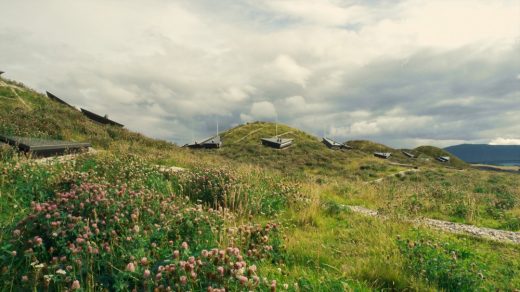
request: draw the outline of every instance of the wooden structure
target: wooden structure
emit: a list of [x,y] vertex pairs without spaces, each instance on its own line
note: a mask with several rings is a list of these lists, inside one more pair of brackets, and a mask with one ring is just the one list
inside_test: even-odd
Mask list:
[[346,148],[346,145],[339,143],[329,138],[325,137],[323,137],[322,141],[328,148],[335,149],[342,149]]
[[265,146],[274,148],[279,149],[283,149],[288,147],[292,145],[293,141],[293,139],[286,139],[275,136],[276,137],[266,138],[261,138],[261,143]]
[[61,155],[72,152],[79,152],[87,149],[92,145],[89,143],[83,143],[66,141],[24,137],[0,135],[0,141],[16,147],[19,151],[32,154],[41,157],[45,157],[57,155]]
[[416,158],[416,156],[410,152],[404,151],[403,149],[402,153],[409,158]]
[[389,152],[374,152],[374,156],[379,157],[377,158],[388,159],[391,155],[391,153]]
[[216,149],[221,147],[222,143],[220,135],[216,135],[216,136],[211,137],[198,142],[197,141],[193,143],[184,145],[183,147],[187,147],[193,149]]
[[450,157],[448,156],[439,156],[435,158],[437,159],[435,160],[439,160],[437,161],[444,163],[450,162]]
[[55,95],[47,91],[46,90],[46,94],[50,99],[55,101],[59,103],[69,107],[75,110],[77,110],[77,109],[63,100],[59,98]]
[[85,109],[81,108],[81,112],[88,118],[91,120],[101,124],[110,125],[121,127],[123,127],[125,126],[121,124],[109,119],[105,116],[105,117],[94,113]]

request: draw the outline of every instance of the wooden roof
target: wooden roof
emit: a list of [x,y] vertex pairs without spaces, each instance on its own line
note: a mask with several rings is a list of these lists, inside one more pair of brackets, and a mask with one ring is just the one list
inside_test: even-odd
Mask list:
[[391,154],[390,152],[374,152],[374,156],[381,158],[387,159],[388,158],[392,155]]
[[261,141],[263,145],[275,148],[279,148],[280,149],[288,147],[291,145],[292,145],[293,139],[288,139],[276,137],[272,137],[270,138],[261,138]]
[[325,137],[323,137],[322,141],[327,147],[332,148],[343,148],[344,146],[344,145],[333,140],[329,138]]
[[46,90],[46,94],[50,99],[67,106],[76,110],[77,109],[63,100],[59,98],[55,95],[47,91]]
[[49,155],[62,154],[67,151],[72,151],[89,148],[92,145],[90,143],[76,142],[57,140],[16,136],[0,135],[0,141],[16,147],[21,151],[26,152],[30,152],[39,155],[47,156]]
[[125,126],[121,124],[109,119],[105,117],[92,112],[85,109],[81,108],[82,113],[88,118],[94,121],[99,123],[104,124],[112,125],[120,127],[124,127]]
[[185,145],[186,147],[193,148],[220,148],[222,144],[221,138],[220,135],[215,135],[217,136],[210,137],[203,140],[199,142],[196,141],[190,144]]

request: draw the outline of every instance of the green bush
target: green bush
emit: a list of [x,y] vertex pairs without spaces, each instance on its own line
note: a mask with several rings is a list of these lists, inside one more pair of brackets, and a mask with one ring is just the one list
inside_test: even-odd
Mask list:
[[448,242],[440,243],[419,235],[419,239],[411,240],[398,240],[398,245],[401,252],[405,258],[406,266],[410,273],[417,275],[429,283],[437,285],[440,289],[444,289],[448,291],[474,291],[481,287],[486,269],[486,268],[470,250],[469,248]]
[[464,219],[469,213],[469,209],[466,203],[464,202],[459,202],[455,204],[452,209],[452,215],[456,217]]
[[514,231],[520,231],[520,217],[511,217],[507,216],[505,220],[505,223],[502,224],[500,228],[503,229]]
[[181,193],[189,197],[192,201],[202,203],[210,206],[214,208],[225,208],[240,214],[258,214],[271,215],[279,212],[286,207],[288,203],[305,203],[306,199],[299,191],[298,185],[284,180],[279,177],[269,175],[263,172],[255,172],[241,175],[234,171],[224,168],[215,169],[209,168],[199,168],[189,171],[183,172],[173,178],[177,192]]

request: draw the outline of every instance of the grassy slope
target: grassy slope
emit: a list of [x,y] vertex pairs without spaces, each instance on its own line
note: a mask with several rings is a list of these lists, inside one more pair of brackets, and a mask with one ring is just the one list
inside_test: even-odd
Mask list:
[[[432,161],[436,162],[438,164],[445,164],[445,165],[457,168],[464,168],[468,166],[469,165],[454,155],[442,149],[432,146],[421,146],[416,148],[415,147],[414,151],[428,156],[432,158]],[[440,156],[446,156],[450,157],[450,162],[446,163],[442,163],[435,160],[435,158]]]
[[102,149],[108,149],[114,142],[123,141],[143,147],[165,147],[171,149],[176,148],[173,144],[149,138],[141,134],[135,133],[119,127],[100,125],[88,119],[80,112],[58,103],[50,100],[44,95],[27,88],[23,84],[0,78],[0,133],[12,135],[58,139],[83,142],[87,141],[92,143],[95,148]]
[[274,136],[276,131],[276,125],[272,123],[258,122],[239,126],[222,133],[223,147],[218,153],[223,156],[238,161],[260,165],[268,168],[291,172],[317,172],[314,174],[325,175],[331,172],[335,173],[350,172],[355,168],[354,161],[366,158],[362,153],[342,150],[338,151],[328,149],[318,138],[293,128],[283,125],[278,125],[278,133],[284,138],[289,138],[294,139],[294,143],[291,147],[281,150],[277,150],[267,147],[261,145],[260,140],[261,138]]
[[[218,150],[197,150],[189,152],[205,155],[209,157],[222,157],[235,162],[250,164],[293,175],[308,176],[322,180],[331,177],[339,177],[353,179],[370,180],[403,170],[399,166],[391,165],[386,161],[376,158],[372,154],[357,150],[331,150],[322,143],[320,138],[310,135],[300,130],[284,125],[265,122],[255,122],[238,126],[227,131],[221,133],[223,144],[222,148]],[[275,136],[277,126],[280,137],[294,139],[294,144],[290,147],[282,150],[274,149],[261,145],[260,138]]]
[[[520,247],[483,241],[463,236],[448,235],[414,227],[395,218],[385,221],[364,217],[341,210],[337,204],[361,203],[370,207],[393,210],[399,215],[432,214],[445,219],[451,219],[451,203],[455,197],[464,207],[456,209],[469,222],[486,208],[485,202],[494,202],[505,193],[519,200],[520,194],[510,190],[516,186],[510,182],[516,177],[498,174],[487,177],[489,173],[467,170],[470,175],[463,179],[453,170],[446,169],[443,165],[419,159],[415,161],[430,174],[423,177],[389,178],[380,186],[367,185],[357,179],[370,180],[402,169],[372,156],[372,142],[360,142],[357,150],[345,151],[328,150],[317,138],[283,125],[278,128],[280,134],[291,132],[283,137],[296,139],[293,147],[283,150],[275,150],[259,145],[259,138],[274,135],[274,124],[254,123],[232,129],[222,134],[224,146],[221,150],[195,151],[178,148],[168,143],[153,140],[123,129],[101,126],[87,120],[77,112],[49,101],[46,97],[27,89],[17,92],[23,102],[7,95],[4,85],[0,91],[1,116],[0,129],[5,132],[25,135],[91,141],[95,146],[116,154],[133,153],[152,163],[192,166],[216,164],[238,169],[256,185],[264,175],[257,168],[284,175],[302,183],[302,191],[311,201],[306,207],[285,206],[283,211],[272,216],[257,215],[250,217],[240,217],[225,223],[229,226],[238,226],[244,222],[262,222],[275,219],[283,223],[287,256],[284,266],[266,262],[258,264],[270,279],[276,279],[281,283],[289,283],[292,291],[294,282],[311,290],[327,290],[385,288],[433,290],[447,286],[437,278],[426,280],[423,271],[437,271],[437,266],[422,266],[418,271],[406,268],[422,262],[411,262],[400,249],[397,238],[420,242],[427,240],[435,246],[454,244],[456,249],[472,248],[470,260],[479,265],[485,265],[482,287],[486,289],[498,288],[511,289],[520,286]],[[24,196],[41,190],[45,180],[38,181],[38,175],[32,172],[30,184],[23,182]],[[10,192],[3,191],[2,213],[12,212],[12,199],[20,206],[27,198],[10,196]],[[461,188],[469,183],[475,186],[472,193],[453,189],[444,197],[437,197],[437,191],[448,184]],[[37,168],[47,177],[52,188],[63,175],[51,173],[56,170]],[[433,180],[439,183],[423,197],[419,191]],[[432,252],[422,251],[421,258],[438,260]],[[395,152],[396,162],[409,162]],[[513,209],[508,215],[519,218],[518,209]],[[29,211],[23,208],[17,212],[17,218]],[[494,219],[489,225],[498,226],[502,223]],[[465,278],[475,278],[476,272],[470,275],[462,274]],[[430,157],[437,154],[430,151],[422,155]],[[471,199],[483,193],[482,201]],[[2,181],[1,188],[13,189]],[[455,266],[462,265],[461,261],[451,263]],[[480,224],[487,225],[481,220],[474,220]],[[240,142],[238,140],[256,130]],[[33,119],[32,124],[25,121],[29,118]],[[2,227],[11,222],[2,221]],[[13,190],[13,194],[18,194],[21,190]]]

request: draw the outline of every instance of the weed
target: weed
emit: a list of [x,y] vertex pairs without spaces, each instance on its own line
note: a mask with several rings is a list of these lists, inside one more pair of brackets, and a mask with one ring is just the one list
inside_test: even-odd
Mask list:
[[471,252],[469,248],[448,242],[439,243],[427,237],[423,237],[419,233],[416,239],[406,240],[398,240],[398,244],[401,251],[407,261],[407,266],[411,273],[415,273],[428,282],[436,284],[439,288],[451,291],[473,291],[481,287],[486,271],[486,266],[480,262],[476,256]]

